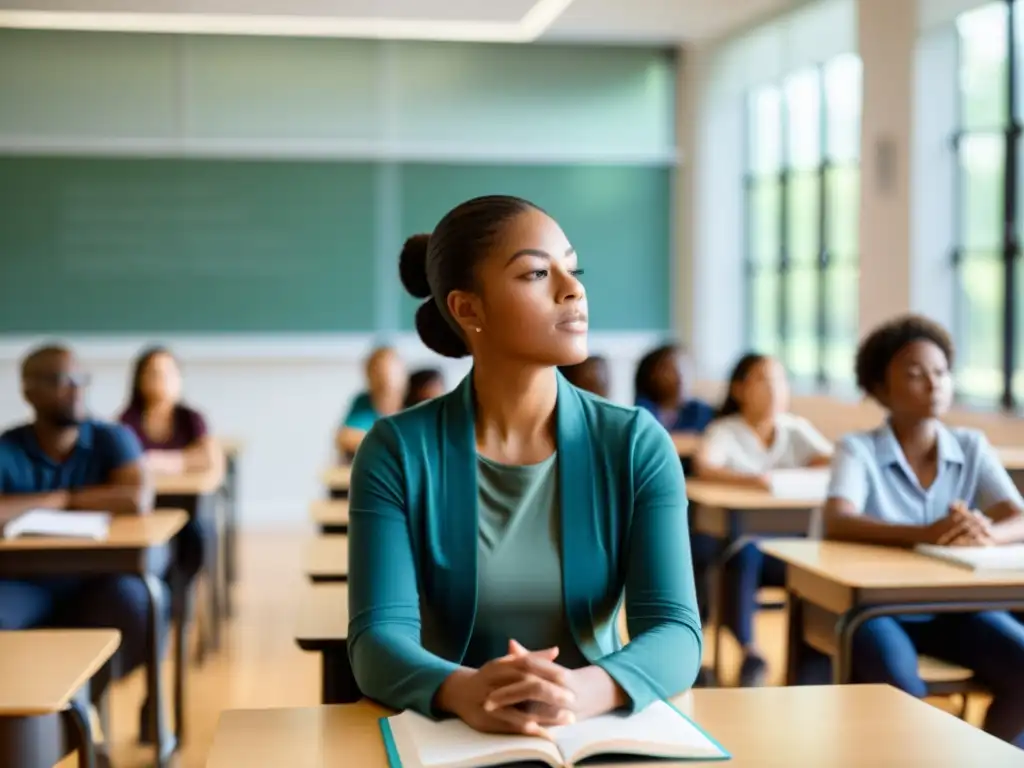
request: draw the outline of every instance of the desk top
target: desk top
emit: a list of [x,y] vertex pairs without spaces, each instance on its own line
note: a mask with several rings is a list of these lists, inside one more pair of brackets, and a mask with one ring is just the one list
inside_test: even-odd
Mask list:
[[817,509],[823,505],[825,499],[789,499],[775,495],[765,490],[738,487],[728,484],[688,478],[686,482],[687,496],[691,502],[719,508],[738,510]]
[[112,518],[108,537],[102,541],[78,538],[29,537],[6,540],[0,539],[0,556],[4,551],[19,550],[145,549],[166,544],[189,520],[187,513],[181,510],[157,510],[146,516],[116,516]]
[[[1021,765],[1021,753],[1013,747],[933,707],[888,686],[829,686],[744,689],[698,689],[677,699],[675,703],[720,742],[733,756],[729,768],[763,768],[795,765],[864,768],[886,765],[955,768],[971,765],[999,768]],[[334,765],[357,765],[363,768],[385,768],[387,764],[377,720],[389,712],[371,703],[292,709],[232,710],[222,713],[206,768],[264,767],[315,768]],[[619,764],[619,768],[649,768],[650,762]],[[659,761],[658,766],[691,766],[692,762]]]
[[321,480],[323,484],[332,490],[344,491],[349,489],[351,477],[351,465],[336,465],[325,470],[321,475]]
[[922,589],[937,588],[941,589],[979,587],[998,585],[1024,586],[1024,571],[975,571],[906,549],[829,541],[776,539],[759,541],[758,545],[764,552],[784,561],[791,566],[844,586],[857,589],[902,588]]
[[180,495],[185,496],[209,494],[217,491],[224,482],[224,470],[220,467],[202,472],[189,472],[178,474],[153,474],[155,492],[159,495]]
[[1010,471],[1024,470],[1024,447],[998,447],[997,451],[1004,468]]
[[296,639],[300,644],[307,641],[337,641],[346,639],[349,621],[348,600],[348,586],[344,584],[307,584],[301,596],[300,609],[296,630]]
[[318,526],[329,525],[329,526],[348,525],[349,521],[349,500],[315,500],[310,507],[311,520]]
[[318,537],[310,542],[306,553],[304,573],[311,577],[328,577],[348,574],[348,537],[343,535],[328,535]]
[[89,630],[40,630],[0,632],[0,716],[30,716],[47,714],[61,711],[78,690],[89,680],[115,652],[120,643],[120,632],[110,629]]

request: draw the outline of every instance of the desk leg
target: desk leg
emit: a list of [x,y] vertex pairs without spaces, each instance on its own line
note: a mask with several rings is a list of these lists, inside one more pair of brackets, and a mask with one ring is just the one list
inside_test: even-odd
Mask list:
[[321,700],[323,705],[334,704],[349,704],[358,702],[361,696],[354,678],[348,657],[346,644],[342,644],[338,647],[324,650],[321,654],[322,660],[322,681]]
[[63,711],[62,715],[71,738],[71,742],[78,751],[78,763],[81,768],[97,768],[95,747],[92,737],[89,715],[85,705],[80,699],[72,699],[69,703],[68,708]]
[[230,586],[236,583],[237,577],[237,528],[238,520],[237,509],[238,487],[238,462],[235,456],[227,457],[225,483],[225,501],[226,505],[225,530],[225,553],[224,557],[226,578],[229,588],[225,596],[225,609],[228,617],[233,616],[233,608],[230,596]]
[[189,617],[193,614],[194,598],[194,583],[181,583],[175,580],[171,582],[175,593],[172,597],[172,605],[177,605],[177,614],[174,623],[176,629],[175,644],[174,715],[176,740],[178,744],[184,743],[186,736],[185,711],[187,672],[188,674],[187,650],[189,630]]
[[150,625],[147,637],[147,660],[146,664],[147,690],[150,703],[150,726],[154,739],[156,754],[156,768],[168,768],[170,757],[176,747],[173,737],[167,732],[160,667],[161,659],[160,646],[164,617],[161,580],[154,574],[148,573],[141,576],[149,596],[149,611]]
[[801,653],[803,646],[803,603],[800,597],[791,591],[787,590],[787,634],[786,657],[786,686],[793,686],[797,684],[801,665]]
[[203,569],[207,580],[209,602],[207,616],[210,626],[210,650],[216,651],[220,648],[222,612],[221,606],[220,550],[223,545],[223,538],[218,519],[215,496],[206,495],[200,498],[199,503],[202,507],[197,511],[206,517],[214,534],[214,539],[205,550],[206,558]]

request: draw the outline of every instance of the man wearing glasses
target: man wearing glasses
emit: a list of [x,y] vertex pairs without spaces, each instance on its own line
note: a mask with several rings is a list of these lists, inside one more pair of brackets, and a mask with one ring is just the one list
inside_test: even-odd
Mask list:
[[[92,420],[85,415],[83,391],[89,382],[71,351],[59,346],[46,346],[32,351],[22,362],[23,396],[34,412],[34,422],[11,429],[0,436],[0,525],[29,509],[99,510],[118,515],[145,515],[152,509],[153,497],[145,476],[141,446],[131,431],[119,425]],[[130,574],[94,577],[67,577],[20,581],[0,581],[0,630],[46,626],[115,628],[121,632],[121,646],[111,665],[95,678],[93,691],[96,698],[112,677],[126,674],[144,661],[148,616],[147,592],[141,580]]]

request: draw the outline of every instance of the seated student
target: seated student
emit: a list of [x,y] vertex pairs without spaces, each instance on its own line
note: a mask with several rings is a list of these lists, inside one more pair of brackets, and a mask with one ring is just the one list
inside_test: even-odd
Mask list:
[[606,399],[610,397],[610,373],[607,360],[600,356],[591,356],[582,362],[575,365],[563,366],[559,369],[568,381],[579,388],[590,392]]
[[[755,488],[769,489],[769,473],[774,470],[828,465],[833,447],[806,419],[788,413],[789,389],[784,370],[776,359],[751,352],[739,360],[730,376],[727,395],[715,420],[707,430],[695,463],[699,478]],[[782,563],[773,558],[766,558],[756,544],[751,541],[726,563],[723,627],[729,629],[743,648],[744,656],[740,673],[740,684],[744,686],[763,685],[768,666],[753,639],[753,619],[757,606],[757,592],[760,585],[784,586],[785,570]]]
[[432,368],[416,370],[409,376],[407,393],[402,408],[408,408],[443,395],[445,391],[444,379],[440,370]]
[[[555,367],[585,360],[587,353],[587,302],[576,255],[558,224],[533,204],[515,197],[489,196],[462,203],[443,218],[432,235],[410,238],[402,252],[400,273],[408,292],[424,301],[416,314],[416,329],[426,345],[443,356],[474,358],[472,372],[449,394],[375,423],[357,454],[352,472],[348,651],[361,693],[391,708],[415,710],[429,716],[454,715],[479,731],[543,735],[542,729],[622,708],[638,709],[689,689],[698,670],[702,645],[687,532],[684,479],[670,439],[646,411],[616,405],[569,385]],[[623,647],[615,624],[625,590],[630,644]]]
[[[224,460],[219,446],[208,432],[206,422],[201,414],[181,402],[182,379],[177,362],[168,350],[162,347],[153,347],[142,352],[135,361],[128,404],[118,420],[134,433],[143,447],[148,468],[159,474],[178,474],[191,471],[200,472],[220,467]],[[206,529],[201,517],[193,517],[175,538],[176,565],[185,583],[190,582],[203,566],[205,547],[213,545],[214,531]]]
[[[832,466],[832,479],[825,511],[826,536],[830,539],[905,547],[921,543],[980,546],[1024,541],[1024,501],[981,431],[946,427],[940,422],[952,403],[953,389],[950,372],[954,351],[950,337],[941,327],[924,317],[905,316],[877,328],[862,343],[855,358],[858,385],[889,412],[887,422],[870,432],[847,435],[839,444]],[[887,683],[922,698],[926,688],[918,673],[918,653],[933,656],[973,670],[979,681],[994,694],[983,725],[988,732],[1024,749],[1024,628],[1006,613],[994,612],[871,618],[853,636],[853,673],[856,683]]]
[[367,432],[380,417],[391,415],[401,410],[407,390],[408,381],[405,367],[396,351],[390,347],[378,347],[368,357],[364,367],[368,389],[354,398],[344,419],[336,434],[335,444],[340,457],[346,461],[352,458]]
[[[90,420],[84,414],[82,391],[89,381],[70,351],[60,346],[46,346],[29,353],[22,365],[23,396],[34,411],[35,421],[0,434],[0,524],[32,508],[108,511],[116,515],[143,515],[151,511],[152,497],[145,475],[140,445],[131,431],[121,426]],[[125,675],[144,662],[149,621],[149,599],[143,580],[131,575],[0,580],[0,631],[45,626],[115,628],[121,632],[121,642],[113,664],[104,668],[94,684],[92,695],[97,699],[112,676]]]
[[666,429],[674,433],[702,433],[714,417],[714,409],[703,400],[686,397],[684,370],[685,357],[682,348],[676,344],[667,344],[652,350],[641,359],[635,375],[635,404],[651,412]]

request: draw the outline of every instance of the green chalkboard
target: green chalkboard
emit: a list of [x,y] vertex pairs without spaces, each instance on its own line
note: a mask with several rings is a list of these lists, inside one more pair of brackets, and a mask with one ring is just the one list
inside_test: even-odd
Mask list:
[[287,332],[374,329],[374,249],[376,233],[374,166],[369,163],[0,157],[0,332]]
[[[559,222],[579,256],[589,300],[592,329],[603,330],[641,330],[670,328],[671,279],[670,262],[671,170],[661,167],[575,164],[552,166],[406,164],[401,169],[401,220],[406,235],[431,230],[444,214],[458,203],[483,194],[510,194],[523,197],[543,207]],[[402,327],[412,328],[417,302],[407,295],[402,306]]]

